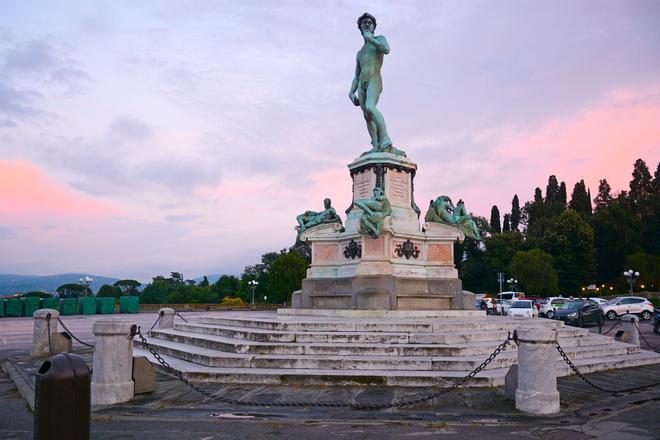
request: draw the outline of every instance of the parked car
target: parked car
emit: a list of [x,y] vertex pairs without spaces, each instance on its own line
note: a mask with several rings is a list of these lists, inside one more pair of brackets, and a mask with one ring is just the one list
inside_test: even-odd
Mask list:
[[496,299],[500,299],[507,300],[511,301],[519,299],[525,299],[525,294],[522,292],[516,292],[510,291],[508,292],[503,292],[499,293],[496,295]]
[[659,334],[660,334],[660,308],[654,308],[655,319],[654,328],[654,333]]
[[650,320],[654,312],[654,307],[652,303],[645,298],[639,297],[628,296],[626,297],[618,297],[613,299],[606,304],[602,306],[603,312],[606,317],[611,320],[615,319],[619,316],[629,313],[639,315],[644,320]]
[[507,312],[508,316],[517,317],[526,317],[530,318],[538,316],[538,312],[532,300],[518,300],[513,302]]
[[586,299],[588,299],[593,301],[599,304],[601,307],[609,301],[602,298],[594,297],[590,297]]
[[494,303],[493,308],[491,313],[493,314],[502,315],[506,316],[512,304],[512,301],[508,300],[494,299],[492,302]]
[[593,323],[601,327],[604,319],[602,310],[596,302],[589,300],[573,300],[575,301],[565,303],[561,308],[555,310],[554,319],[563,321],[567,324],[582,327],[587,324]]
[[569,298],[557,297],[549,297],[541,302],[541,306],[539,310],[539,316],[548,318],[553,319],[556,310],[563,306],[565,304],[570,302]]

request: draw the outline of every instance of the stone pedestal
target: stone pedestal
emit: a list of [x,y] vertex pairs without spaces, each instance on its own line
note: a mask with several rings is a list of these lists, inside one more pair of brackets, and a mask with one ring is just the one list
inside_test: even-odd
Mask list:
[[560,408],[560,398],[557,389],[556,371],[557,353],[555,346],[557,339],[557,330],[535,326],[531,324],[525,324],[517,329],[518,343],[518,369],[517,388],[515,392],[515,405],[518,410],[533,414],[543,415],[559,413]]
[[157,329],[172,329],[174,325],[174,319],[176,311],[171,308],[161,308],[159,311],[160,318],[157,325]]
[[31,351],[31,357],[47,357],[51,355],[49,347],[48,336],[48,326],[50,326],[51,339],[53,340],[57,334],[58,326],[59,311],[52,309],[39,309],[33,313],[33,341]]
[[359,221],[362,211],[353,202],[348,210],[345,224],[323,224],[306,230],[300,237],[311,246],[312,263],[303,282],[299,303],[301,308],[337,309],[424,310],[464,309],[474,307],[472,297],[466,301],[453,259],[454,243],[465,238],[463,232],[451,226],[434,223],[425,223],[420,227],[420,211],[414,200],[414,181],[417,165],[408,158],[388,153],[371,153],[357,159],[348,165],[353,183],[353,201],[372,197],[373,188],[380,187],[391,202],[392,215],[386,218],[380,236],[376,239],[359,232]]
[[640,348],[640,340],[638,327],[639,321],[639,317],[635,315],[631,314],[627,314],[620,317],[623,329],[623,334],[617,338],[618,341],[627,343],[635,345]]
[[91,401],[93,405],[121,403],[130,400],[134,394],[134,384],[132,378],[133,364],[133,341],[130,335],[133,323],[120,321],[109,320],[94,322],[93,329],[96,342],[93,357],[93,370],[91,388]]

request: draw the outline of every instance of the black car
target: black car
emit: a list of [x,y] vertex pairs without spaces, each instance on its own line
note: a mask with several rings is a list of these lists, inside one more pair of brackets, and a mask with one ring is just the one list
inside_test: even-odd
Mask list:
[[555,310],[554,318],[565,322],[566,324],[573,325],[580,327],[590,323],[597,324],[600,328],[602,325],[604,320],[602,310],[596,302],[588,300],[576,300],[565,304],[560,308]]
[[654,331],[656,334],[660,334],[660,308],[656,308],[658,307],[654,308],[654,317],[655,315]]

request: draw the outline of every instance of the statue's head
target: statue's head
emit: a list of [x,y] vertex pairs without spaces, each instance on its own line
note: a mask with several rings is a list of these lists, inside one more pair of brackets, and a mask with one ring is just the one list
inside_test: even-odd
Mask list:
[[[376,18],[370,14],[366,12],[360,16],[357,20],[358,29],[362,32],[365,29],[372,33],[374,32],[377,25]],[[364,27],[362,26],[364,21]]]
[[379,197],[383,195],[383,191],[380,187],[376,186],[373,190],[373,196],[375,197]]
[[324,205],[325,209],[329,209],[331,206],[331,199],[329,198],[325,198],[324,201]]

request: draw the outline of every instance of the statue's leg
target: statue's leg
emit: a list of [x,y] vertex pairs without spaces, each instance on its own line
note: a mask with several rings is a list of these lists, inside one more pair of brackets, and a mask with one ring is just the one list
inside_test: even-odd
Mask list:
[[359,98],[360,104],[366,123],[368,132],[371,140],[371,144],[373,149],[377,149],[379,145],[378,133],[378,129],[376,125],[371,117],[366,110],[366,90],[361,87],[359,91]]
[[376,104],[377,104],[381,89],[379,85],[372,82],[368,87],[366,93],[365,110],[370,118],[375,124],[377,128],[378,138],[379,142],[378,147],[382,149],[392,145],[392,143],[387,132],[385,121],[383,116],[377,108]]

